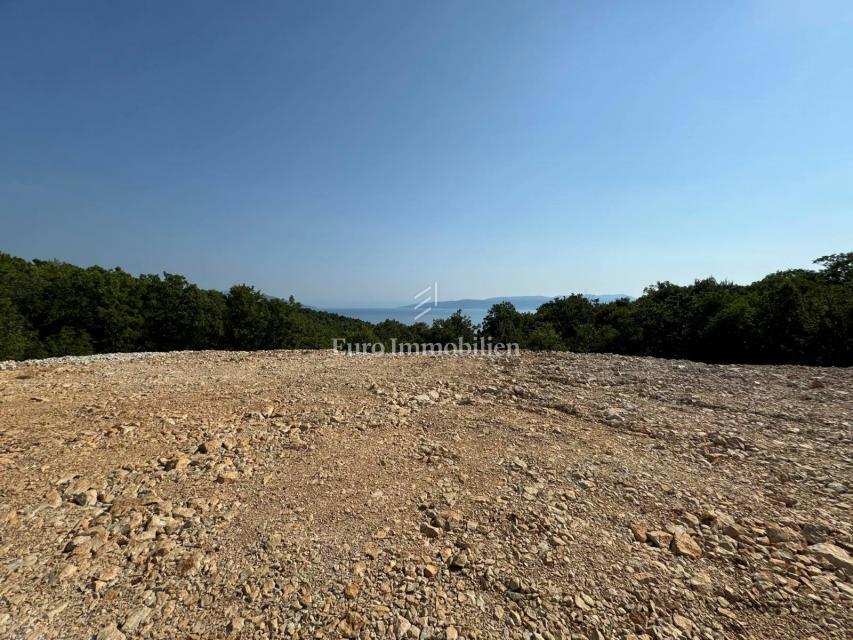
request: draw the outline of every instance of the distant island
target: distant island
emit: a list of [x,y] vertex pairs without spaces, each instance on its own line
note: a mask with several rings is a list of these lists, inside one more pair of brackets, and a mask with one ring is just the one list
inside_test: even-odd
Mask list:
[[[498,303],[509,302],[519,309],[535,309],[542,305],[555,299],[560,296],[512,296],[494,297],[482,299],[461,299],[441,301],[431,306],[435,308],[454,309],[488,309]],[[596,300],[601,303],[606,303],[621,299],[633,300],[635,298],[626,294],[580,294],[590,301]],[[401,309],[414,309],[416,305],[412,304],[399,307]]]

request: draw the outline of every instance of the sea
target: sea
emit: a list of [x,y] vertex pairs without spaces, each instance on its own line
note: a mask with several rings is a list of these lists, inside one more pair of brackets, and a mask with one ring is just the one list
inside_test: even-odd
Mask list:
[[[375,324],[388,319],[396,320],[404,324],[413,324],[417,322],[425,322],[430,325],[433,320],[446,318],[455,313],[456,309],[439,307],[429,309],[428,313],[416,320],[416,316],[425,310],[423,308],[416,310],[405,307],[395,308],[322,308],[322,310],[370,322]],[[482,323],[489,309],[485,308],[463,308],[462,313],[470,318],[473,324],[477,325]],[[520,312],[535,312],[536,307],[530,308],[516,308]]]

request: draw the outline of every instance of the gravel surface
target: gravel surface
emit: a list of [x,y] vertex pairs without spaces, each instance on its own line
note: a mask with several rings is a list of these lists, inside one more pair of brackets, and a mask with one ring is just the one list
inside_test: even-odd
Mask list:
[[600,640],[614,638],[850,638],[853,633],[851,482],[853,475],[853,371],[787,366],[724,366],[602,355],[524,354],[519,357],[348,357],[321,352],[125,354],[22,363],[0,372],[0,637],[9,638],[499,638]]

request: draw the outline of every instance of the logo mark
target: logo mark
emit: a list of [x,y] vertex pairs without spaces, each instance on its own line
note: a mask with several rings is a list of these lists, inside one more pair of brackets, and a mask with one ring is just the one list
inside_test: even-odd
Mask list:
[[[413,308],[417,313],[415,317],[416,322],[428,314],[434,308],[438,307],[438,283],[434,282],[432,285],[428,286],[413,296],[417,302]],[[424,308],[418,312],[423,306]]]

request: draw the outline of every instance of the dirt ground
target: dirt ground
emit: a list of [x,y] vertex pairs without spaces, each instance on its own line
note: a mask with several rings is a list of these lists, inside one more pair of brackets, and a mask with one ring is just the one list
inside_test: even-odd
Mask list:
[[853,523],[853,371],[786,366],[724,366],[603,355],[529,354],[513,357],[339,356],[332,352],[200,352],[23,365],[0,372],[0,637],[7,638],[532,638],[850,638],[853,634]]

